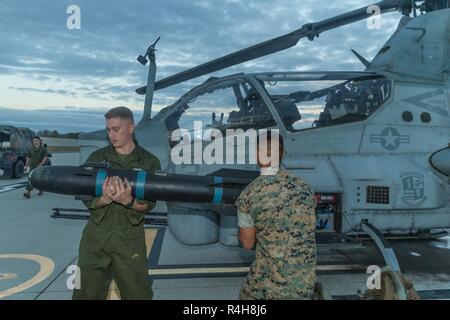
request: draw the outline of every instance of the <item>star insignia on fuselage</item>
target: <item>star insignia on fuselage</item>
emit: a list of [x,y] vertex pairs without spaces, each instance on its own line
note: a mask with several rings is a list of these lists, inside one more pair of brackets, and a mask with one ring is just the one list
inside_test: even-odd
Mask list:
[[379,143],[385,150],[390,151],[396,150],[402,143],[410,143],[410,135],[401,135],[397,129],[393,127],[387,127],[382,130],[380,134],[372,134],[370,137],[370,143]]

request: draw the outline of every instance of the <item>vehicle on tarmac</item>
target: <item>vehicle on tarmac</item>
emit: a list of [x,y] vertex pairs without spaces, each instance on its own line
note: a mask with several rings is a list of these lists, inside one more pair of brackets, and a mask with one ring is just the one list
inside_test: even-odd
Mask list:
[[34,131],[27,128],[20,128],[8,125],[0,125],[0,169],[3,170],[3,176],[15,179],[23,177],[27,154],[32,149],[32,140],[35,135]]

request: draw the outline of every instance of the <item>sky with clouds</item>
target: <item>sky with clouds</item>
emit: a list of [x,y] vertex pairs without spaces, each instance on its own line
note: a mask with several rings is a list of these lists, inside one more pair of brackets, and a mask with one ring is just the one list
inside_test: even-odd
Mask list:
[[[322,20],[375,2],[370,0],[319,1],[315,0],[132,0],[125,1],[72,0],[3,0],[0,9],[0,123],[27,126],[36,130],[48,128],[62,131],[88,131],[104,127],[102,113],[112,106],[125,105],[140,113],[144,98],[133,91],[146,83],[147,69],[135,60],[160,35],[161,39],[157,46],[158,80],[196,65],[246,47],[296,30],[306,23]],[[312,42],[303,38],[297,46],[276,54],[252,61],[215,73],[221,75],[242,72],[328,70],[362,70],[363,66],[350,52],[351,47],[370,60],[396,28],[401,15],[393,13],[383,16],[381,29],[368,30],[366,20],[324,33]],[[207,78],[203,77],[159,91],[155,94],[154,112],[172,102],[185,91]],[[67,15],[66,10],[69,5],[77,5],[81,11],[81,29],[69,30],[66,25]]]

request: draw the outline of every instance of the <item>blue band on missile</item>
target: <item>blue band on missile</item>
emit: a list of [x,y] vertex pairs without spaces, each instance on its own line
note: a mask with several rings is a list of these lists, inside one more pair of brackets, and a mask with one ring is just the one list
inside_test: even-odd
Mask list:
[[144,199],[144,192],[145,188],[146,176],[147,175],[146,171],[141,170],[137,172],[136,180],[135,193],[135,198],[136,198],[140,200]]
[[95,191],[95,195],[96,197],[100,197],[102,196],[103,188],[103,184],[107,176],[107,172],[104,170],[99,170],[97,173],[96,178]]
[[[222,201],[223,192],[223,188],[219,187],[215,187],[214,190],[213,204],[220,204]],[[214,184],[218,184],[223,183],[223,179],[224,178],[215,176],[214,179]]]

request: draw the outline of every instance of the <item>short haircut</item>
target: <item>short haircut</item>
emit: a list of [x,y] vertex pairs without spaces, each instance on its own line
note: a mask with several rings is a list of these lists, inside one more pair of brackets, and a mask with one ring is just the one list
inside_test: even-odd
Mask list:
[[259,148],[260,141],[265,135],[267,140],[267,141],[271,141],[272,137],[274,139],[277,139],[279,143],[279,145],[284,151],[284,144],[282,135],[278,134],[280,133],[276,131],[272,132],[272,130],[267,130],[267,132],[265,133],[260,133],[257,137],[257,145]]
[[42,139],[38,136],[34,136],[33,139],[34,140],[35,139],[40,140]]
[[133,123],[134,123],[134,119],[132,111],[128,108],[123,106],[119,106],[111,109],[104,115],[105,119],[118,118],[129,120]]
[[281,162],[282,159],[284,154],[284,146],[283,137],[278,133],[280,132],[276,131],[269,130],[265,133],[260,133],[257,137],[257,147],[259,151],[260,140],[265,138],[266,137],[268,145],[270,140],[270,143],[272,139],[277,140],[279,144],[279,150],[282,152],[279,152],[279,161]]

